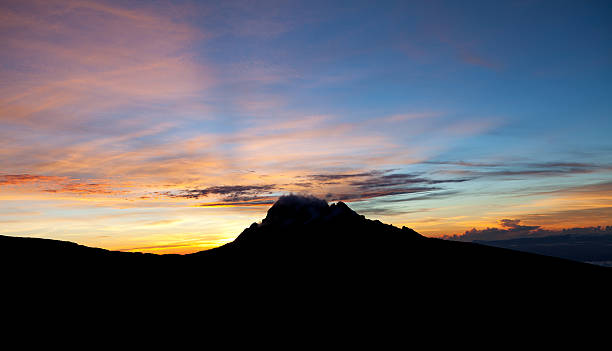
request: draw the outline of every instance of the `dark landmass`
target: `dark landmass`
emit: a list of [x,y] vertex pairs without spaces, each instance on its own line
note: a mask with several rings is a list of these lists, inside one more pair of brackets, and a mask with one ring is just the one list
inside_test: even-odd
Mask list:
[[504,240],[484,241],[473,241],[476,243],[503,248],[568,259],[583,262],[608,266],[612,266],[612,235],[608,234],[589,235],[583,234],[567,234],[563,235],[550,236],[535,238],[520,238]]
[[139,301],[152,297],[164,300],[170,295],[179,300],[199,301],[210,294],[222,296],[221,300],[260,306],[282,303],[304,306],[337,304],[346,308],[397,308],[401,305],[416,308],[415,302],[424,299],[457,299],[473,303],[487,299],[503,299],[505,304],[518,297],[537,301],[547,294],[568,294],[578,288],[582,291],[602,291],[601,285],[612,277],[612,269],[579,262],[473,243],[450,241],[425,237],[406,227],[399,228],[360,216],[341,201],[330,206],[325,201],[309,197],[287,196],[279,199],[268,211],[266,218],[244,230],[233,242],[214,249],[187,255],[162,255],[116,252],[53,240],[0,236],[0,255],[6,286],[19,287],[20,291],[47,295],[51,292],[99,301],[116,298],[124,298]]

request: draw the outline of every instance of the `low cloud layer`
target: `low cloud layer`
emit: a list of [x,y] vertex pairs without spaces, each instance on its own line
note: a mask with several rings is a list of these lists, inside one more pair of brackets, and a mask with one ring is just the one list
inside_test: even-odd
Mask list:
[[503,219],[499,221],[501,228],[488,228],[479,230],[474,228],[466,231],[463,234],[443,236],[443,239],[469,242],[474,241],[486,241],[505,240],[521,238],[534,238],[561,235],[575,234],[577,235],[608,234],[612,235],[612,226],[607,226],[568,228],[557,230],[544,229],[537,225],[521,225],[519,219]]

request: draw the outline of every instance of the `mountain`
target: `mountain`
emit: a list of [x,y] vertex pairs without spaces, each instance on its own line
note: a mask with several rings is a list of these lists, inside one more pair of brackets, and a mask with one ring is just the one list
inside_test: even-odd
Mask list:
[[[502,341],[555,323],[587,322],[603,315],[608,302],[607,285],[612,273],[610,268],[476,244],[427,238],[406,227],[398,228],[357,214],[342,202],[330,205],[324,201],[309,197],[287,196],[281,198],[271,207],[263,220],[248,227],[232,242],[217,248],[188,255],[160,255],[116,252],[53,240],[0,236],[0,263],[2,267],[2,300],[6,319],[33,338],[51,330],[58,336],[69,340],[93,333],[91,340],[105,339],[109,336],[143,335],[158,342],[159,336],[171,336],[178,341],[190,336],[201,346],[201,335],[214,337],[224,343],[282,342],[283,346],[308,344],[325,345],[332,340],[340,345],[381,346],[412,345],[414,338],[457,340],[448,334],[460,327],[471,340],[488,340],[489,331],[495,331]],[[230,335],[220,339],[222,327]]]
[[399,228],[373,220],[369,220],[353,211],[343,202],[329,205],[324,201],[316,198],[299,196],[286,196],[280,198],[268,211],[261,223],[255,223],[245,230],[232,242],[218,248],[193,254],[191,258],[199,258],[217,262],[221,266],[238,266],[241,270],[264,267],[270,271],[289,269],[305,274],[316,272],[317,277],[327,276],[330,270],[342,270],[342,277],[353,275],[374,279],[408,275],[413,278],[430,280],[435,277],[451,280],[461,279],[470,280],[508,281],[514,279],[531,279],[535,281],[560,276],[565,278],[580,277],[596,272],[608,274],[612,271],[562,259],[531,254],[477,244],[457,242],[425,237],[406,227]]
[[506,296],[534,291],[558,294],[578,286],[587,291],[595,290],[612,276],[612,269],[573,261],[471,243],[449,241],[425,237],[406,227],[399,228],[360,216],[342,202],[330,205],[321,199],[294,195],[282,197],[269,209],[265,218],[247,228],[232,242],[217,248],[187,255],[160,255],[116,252],[88,247],[61,241],[0,236],[0,262],[5,269],[4,281],[29,287],[28,291],[55,289],[87,291],[93,296],[116,296],[137,291],[140,298],[161,292],[201,298],[201,294],[217,293],[221,296],[233,296],[239,301],[257,299],[276,299],[327,302],[340,296],[345,301],[415,301],[425,296],[442,298],[447,294],[472,299],[486,291],[491,296]]

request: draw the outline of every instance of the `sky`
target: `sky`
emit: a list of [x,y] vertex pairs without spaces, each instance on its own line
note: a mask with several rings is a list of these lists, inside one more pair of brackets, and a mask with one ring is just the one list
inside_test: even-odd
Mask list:
[[606,1],[176,1],[0,0],[0,234],[65,240],[115,250],[186,254],[231,242],[245,227],[262,219],[274,200],[285,193],[312,194],[332,202],[341,200],[366,217],[411,228],[427,236],[450,236],[475,228],[505,228],[511,223],[548,229],[612,225],[612,2]]

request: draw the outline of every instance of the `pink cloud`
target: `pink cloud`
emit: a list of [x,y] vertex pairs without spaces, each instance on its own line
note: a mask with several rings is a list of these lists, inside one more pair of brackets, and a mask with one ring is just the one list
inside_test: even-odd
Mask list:
[[[128,191],[122,190],[114,189],[112,184],[104,180],[91,179],[85,182],[78,179],[62,176],[54,176],[23,174],[15,174],[13,175],[0,175],[0,186],[10,186],[15,190],[24,192],[33,191],[40,191],[50,193],[69,193],[85,195],[101,194],[105,195],[126,194]],[[34,189],[30,188],[34,185]]]
[[50,4],[43,2],[34,2],[23,5],[19,3],[9,4],[3,16],[6,21],[0,27],[3,34],[5,50],[2,60],[20,63],[18,68],[2,72],[3,78],[12,83],[0,86],[0,121],[21,124],[35,124],[39,121],[45,121],[44,125],[67,125],[76,120],[82,121],[94,114],[99,114],[119,107],[164,102],[188,102],[213,83],[213,73],[205,66],[196,62],[186,53],[186,49],[195,41],[205,37],[199,30],[174,20],[166,14],[156,13],[153,8],[138,11],[98,2],[80,1],[60,1]]

